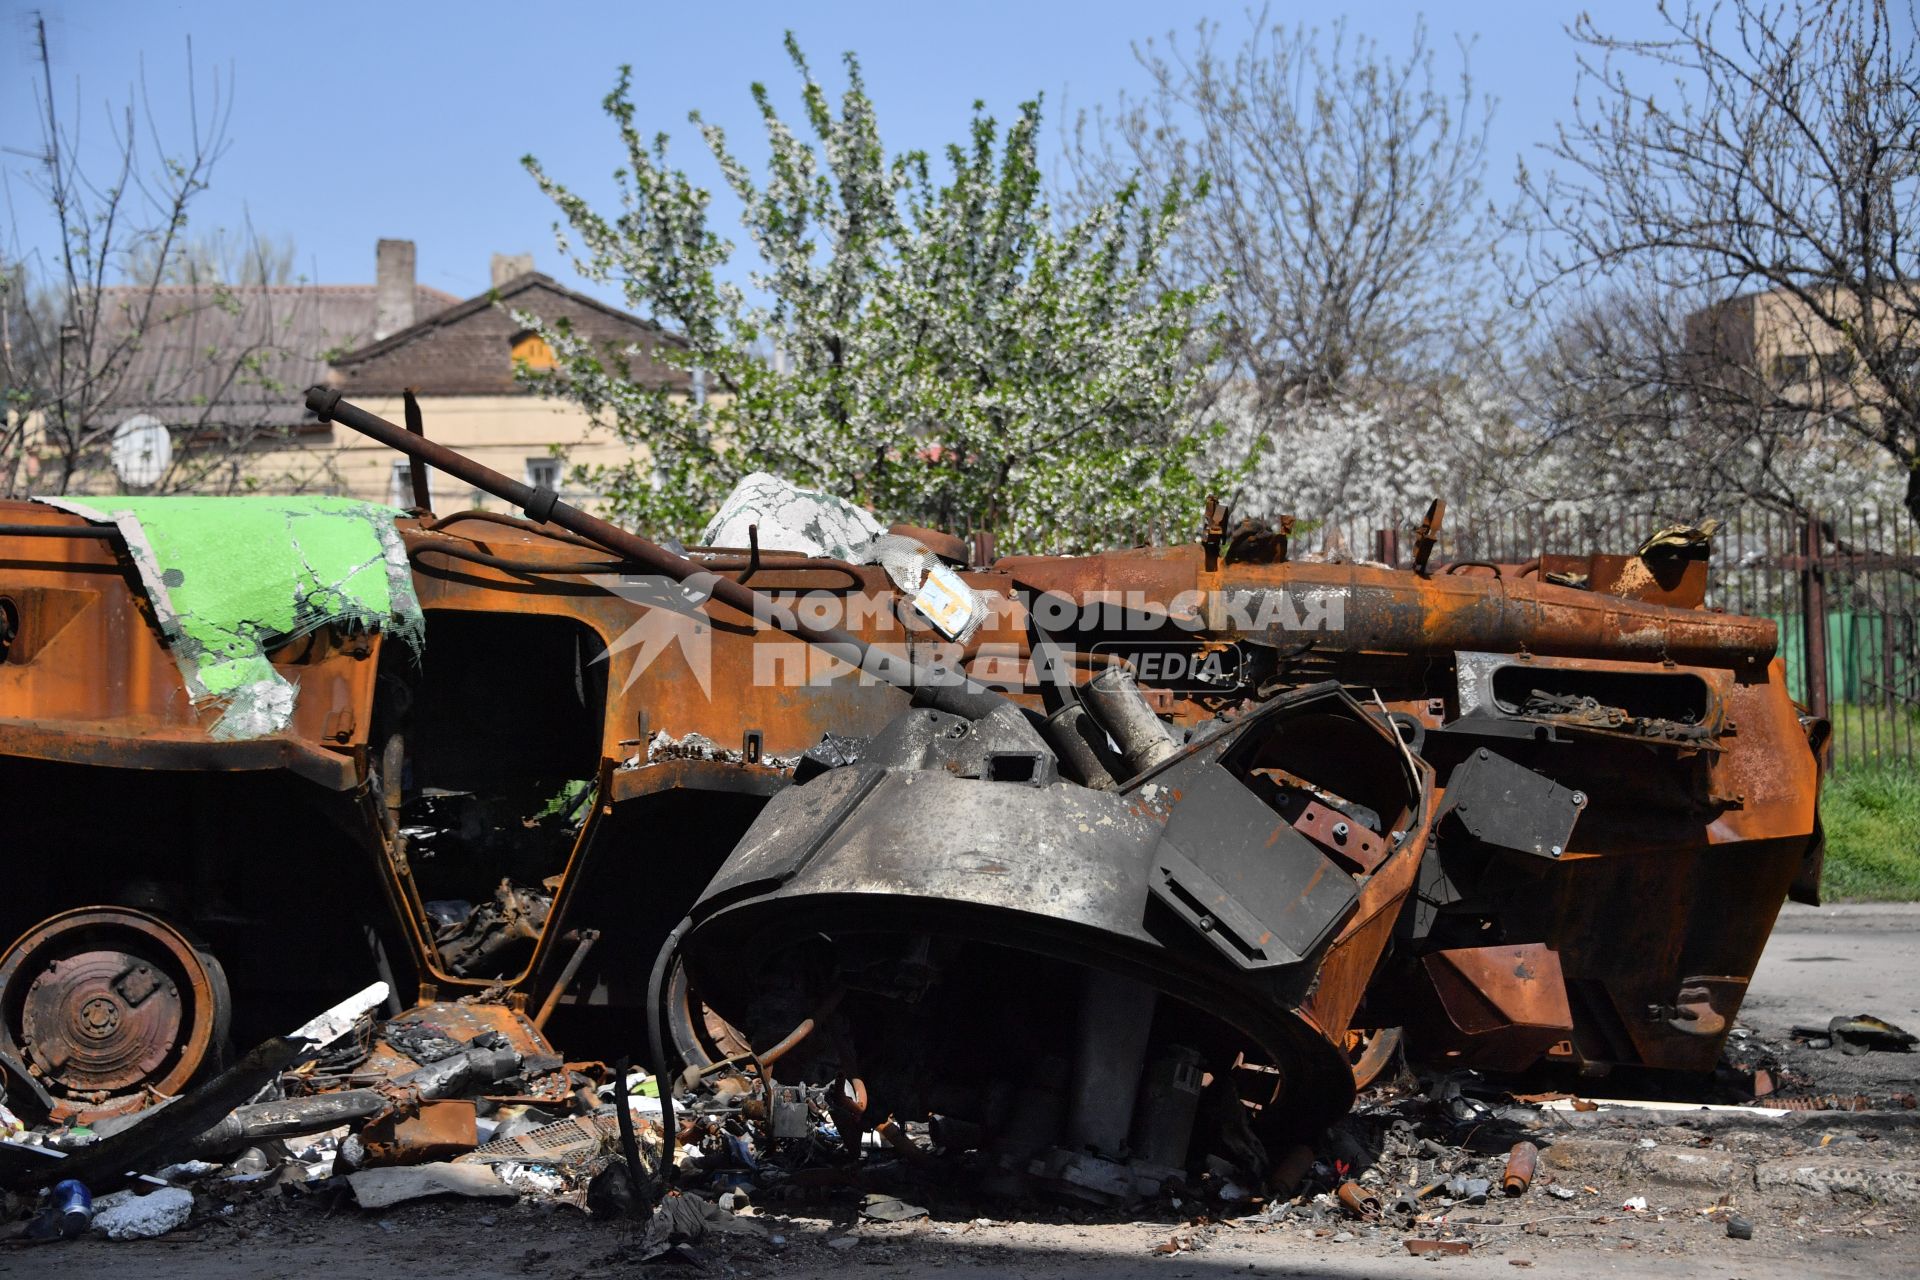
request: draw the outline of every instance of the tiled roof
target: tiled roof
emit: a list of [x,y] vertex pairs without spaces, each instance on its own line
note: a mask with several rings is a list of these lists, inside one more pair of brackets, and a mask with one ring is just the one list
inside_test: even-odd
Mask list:
[[[289,427],[312,421],[302,403],[301,391],[326,377],[329,357],[369,340],[374,325],[376,286],[344,285],[111,287],[101,291],[100,358],[138,332],[138,342],[126,354],[126,371],[107,410],[114,415],[148,412],[174,427],[236,425]],[[458,301],[450,294],[425,286],[415,286],[416,314],[441,311]]]
[[[332,362],[332,383],[354,395],[392,395],[410,387],[421,395],[472,395],[524,393],[514,379],[513,344],[524,332],[511,313],[528,311],[547,321],[567,320],[575,333],[595,343],[611,343],[623,349],[635,345],[643,354],[662,344],[680,344],[683,340],[652,323],[560,285],[540,272],[518,276],[495,289],[445,309],[383,339],[341,355]],[[684,387],[686,374],[657,364],[644,354],[629,357],[636,378]]]

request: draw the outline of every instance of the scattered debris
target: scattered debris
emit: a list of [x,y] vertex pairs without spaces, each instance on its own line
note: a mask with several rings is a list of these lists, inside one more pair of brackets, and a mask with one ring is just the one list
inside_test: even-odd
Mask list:
[[1524,1194],[1529,1188],[1535,1175],[1539,1153],[1537,1146],[1529,1141],[1522,1141],[1515,1144],[1509,1154],[1502,1179],[1502,1186],[1508,1197]]
[[473,1198],[517,1199],[520,1194],[486,1167],[443,1163],[416,1166],[364,1169],[345,1176],[361,1208],[372,1210],[415,1199],[444,1194]]
[[1912,1110],[1916,1109],[1916,1095],[1908,1092],[1896,1092],[1875,1096],[1860,1094],[1845,1095],[1830,1093],[1805,1094],[1792,1097],[1770,1097],[1760,1100],[1759,1107],[1785,1112],[1796,1111],[1845,1111],[1860,1112],[1883,1109]]
[[1844,1054],[1858,1055],[1870,1052],[1912,1052],[1920,1037],[1868,1013],[1849,1016],[1835,1016],[1825,1028],[1793,1027],[1792,1035],[1808,1042],[1811,1047],[1838,1046]]
[[1177,1230],[1166,1240],[1154,1246],[1152,1253],[1163,1256],[1193,1251],[1203,1248],[1205,1238],[1202,1227],[1196,1224],[1189,1224]]
[[928,1210],[924,1207],[906,1202],[894,1196],[871,1194],[866,1197],[860,1209],[861,1216],[876,1221],[894,1223],[928,1216]]
[[363,1013],[387,998],[386,984],[377,983],[308,1022],[290,1034],[265,1041],[226,1070],[189,1093],[132,1118],[138,1121],[102,1135],[89,1130],[88,1140],[56,1166],[32,1166],[20,1178],[7,1177],[9,1185],[43,1185],[63,1177],[80,1181],[96,1193],[116,1189],[127,1182],[132,1171],[172,1162],[191,1154],[195,1142],[234,1108],[269,1084],[277,1074],[308,1060],[352,1031]]
[[1695,1102],[1677,1102],[1659,1099],[1581,1099],[1552,1100],[1541,1104],[1541,1111],[1549,1112],[1590,1113],[1600,1111],[1635,1111],[1681,1113],[1728,1113],[1769,1118],[1775,1110],[1770,1102],[1759,1105]]
[[177,1229],[187,1222],[194,1208],[194,1195],[186,1189],[165,1187],[142,1194],[132,1190],[116,1192],[94,1202],[90,1227],[112,1240],[131,1240],[155,1238]]

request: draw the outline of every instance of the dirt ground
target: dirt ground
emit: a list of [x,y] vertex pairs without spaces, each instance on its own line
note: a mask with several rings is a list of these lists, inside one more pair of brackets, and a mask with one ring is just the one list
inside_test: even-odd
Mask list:
[[[371,1214],[327,1197],[261,1196],[162,1240],[0,1248],[0,1274],[84,1278],[323,1275],[335,1280],[369,1277],[611,1277],[663,1270],[731,1276],[874,1276],[1031,1277],[1392,1276],[1631,1275],[1767,1278],[1914,1274],[1920,1251],[1911,1232],[1920,1208],[1920,1120],[1913,1111],[1732,1117],[1638,1111],[1543,1115],[1542,1172],[1526,1195],[1441,1211],[1409,1231],[1368,1224],[1323,1206],[1285,1215],[1248,1204],[1237,1218],[1189,1220],[1194,1204],[1144,1218],[1032,1205],[1003,1206],[924,1199],[931,1216],[895,1225],[858,1221],[854,1198],[759,1203],[741,1215],[742,1232],[708,1237],[689,1261],[643,1265],[638,1232],[546,1203],[421,1202]],[[1788,910],[1767,951],[1742,1017],[1754,1037],[1779,1040],[1793,1024],[1822,1023],[1836,1013],[1873,1012],[1911,1028],[1920,1023],[1920,906]],[[1884,1094],[1914,1090],[1920,1055],[1794,1049],[1787,1064],[1836,1092]],[[1450,1234],[1472,1242],[1467,1256],[1414,1257],[1404,1241]],[[1752,1239],[1729,1238],[1729,1212],[1752,1223]],[[1634,1196],[1645,1197],[1645,1212],[1621,1207]]]
[[[1726,1131],[1706,1134],[1670,1126],[1592,1126],[1566,1132],[1545,1156],[1551,1176],[1578,1191],[1569,1202],[1535,1191],[1453,1215],[1474,1239],[1471,1255],[1429,1261],[1408,1254],[1401,1233],[1328,1216],[1324,1222],[1191,1226],[1177,1219],[1120,1221],[1068,1211],[1023,1210],[1019,1221],[971,1216],[982,1206],[934,1206],[934,1217],[906,1224],[857,1224],[851,1205],[778,1207],[752,1213],[753,1233],[709,1238],[697,1247],[704,1272],[732,1276],[835,1276],[856,1265],[861,1276],[1214,1276],[1248,1272],[1303,1276],[1482,1275],[1591,1275],[1596,1273],[1768,1277],[1910,1273],[1916,1249],[1909,1233],[1920,1196],[1920,1156],[1910,1123],[1885,1128],[1864,1117],[1859,1122],[1797,1126],[1790,1132]],[[623,1276],[644,1270],[635,1231],[594,1223],[567,1209],[418,1204],[376,1215],[304,1202],[267,1200],[221,1220],[158,1241],[119,1243],[92,1240],[0,1254],[0,1272],[70,1277],[326,1275],[334,1280],[402,1276],[534,1277]],[[1752,1240],[1733,1240],[1708,1209],[1725,1197],[1753,1224]],[[1636,1193],[1649,1201],[1647,1212],[1625,1212],[1620,1203]],[[1154,1252],[1178,1237],[1193,1247],[1168,1255]],[[1824,1180],[1841,1190],[1824,1194],[1809,1189]],[[1875,1178],[1893,1195],[1874,1199]],[[1755,1187],[1757,1169],[1772,1185]]]

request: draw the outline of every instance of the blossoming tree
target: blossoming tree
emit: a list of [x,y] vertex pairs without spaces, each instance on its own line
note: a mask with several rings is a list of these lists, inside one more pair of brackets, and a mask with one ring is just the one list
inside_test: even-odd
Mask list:
[[1210,480],[1193,391],[1206,350],[1205,288],[1159,288],[1154,268],[1194,193],[1174,187],[1152,202],[1126,184],[1064,226],[1050,212],[1035,157],[1041,105],[1024,102],[1005,133],[977,102],[968,139],[947,148],[944,167],[922,152],[886,153],[856,57],[849,55],[837,110],[789,34],[786,47],[803,82],[800,124],[784,120],[764,86],[753,86],[771,152],[765,175],[751,173],[718,127],[691,116],[739,203],[753,255],[743,284],[734,271],[736,246],[711,225],[711,193],[669,162],[667,137],[641,131],[626,69],[604,103],[625,148],[617,213],[600,212],[529,156],[524,163],[563,214],[555,233],[584,277],[619,285],[629,306],[685,339],[651,355],[693,373],[707,394],[682,395],[634,378],[625,354],[527,316],[557,354],[554,368],[522,375],[592,411],[638,451],[636,461],[591,476],[618,516],[665,534],[695,530],[739,476],[764,469],[859,500],[888,518],[959,531],[991,530],[1003,548],[1073,550],[1192,530]]

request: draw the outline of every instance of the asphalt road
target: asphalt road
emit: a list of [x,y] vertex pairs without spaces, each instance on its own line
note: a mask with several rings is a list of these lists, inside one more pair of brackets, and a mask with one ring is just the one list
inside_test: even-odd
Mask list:
[[[1870,1013],[1920,1035],[1920,902],[1812,908],[1790,904],[1783,909],[1740,1012],[1740,1022],[1768,1041],[1783,1041],[1792,1026],[1823,1026],[1834,1016]],[[1822,1088],[1837,1091],[1857,1089],[1913,1090],[1920,1081],[1920,1053],[1847,1056],[1834,1051],[1811,1053],[1802,1050],[1793,1055],[1794,1066],[1812,1069]]]

